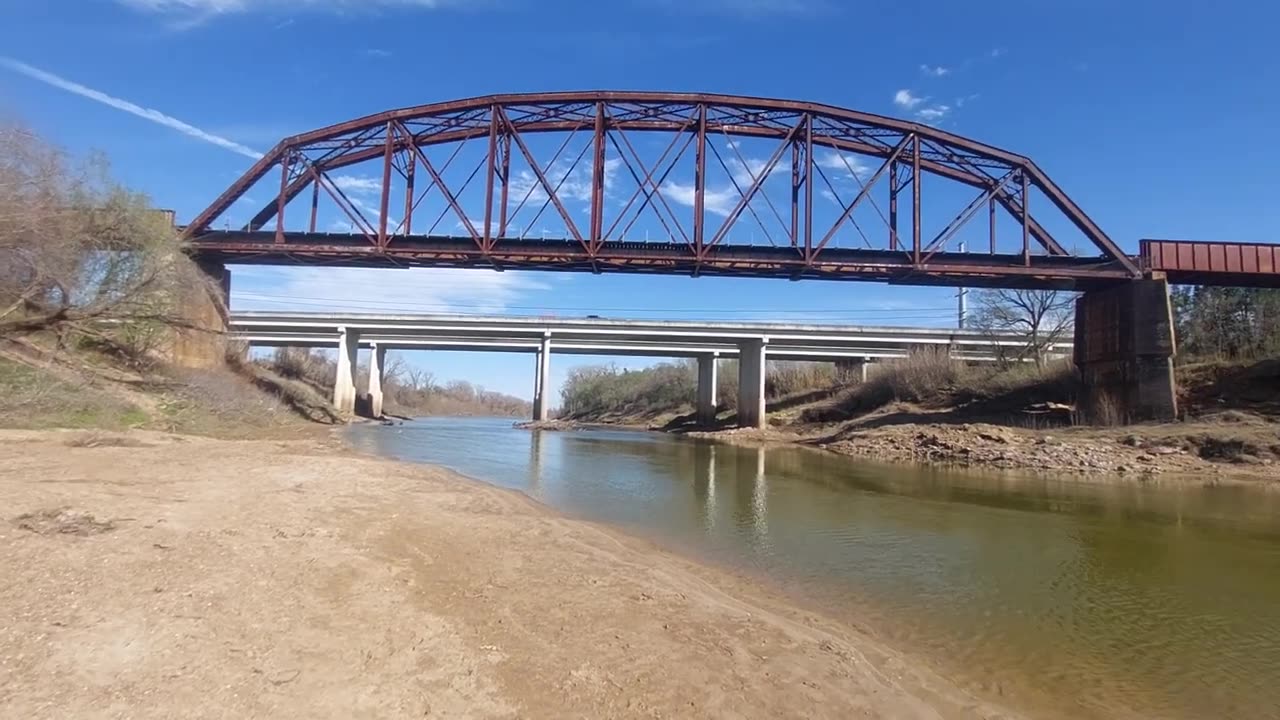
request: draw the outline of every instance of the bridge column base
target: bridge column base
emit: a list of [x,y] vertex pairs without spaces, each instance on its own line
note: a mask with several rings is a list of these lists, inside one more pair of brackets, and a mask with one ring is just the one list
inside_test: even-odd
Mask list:
[[181,317],[191,326],[173,330],[170,358],[176,366],[192,368],[211,368],[220,366],[224,363],[226,355],[225,333],[228,329],[230,285],[230,272],[223,263],[200,260],[195,263],[204,282],[183,295],[180,310]]
[[339,412],[347,414],[354,414],[356,407],[356,374],[358,359],[358,352],[360,335],[358,331],[347,328],[340,328],[339,343],[337,358],[337,371],[333,399],[333,404]]
[[844,384],[859,384],[867,381],[870,358],[850,360],[839,360],[835,362],[837,382]]
[[384,385],[386,361],[386,348],[375,344],[371,352],[369,378],[370,414],[372,418],[377,419],[383,417],[384,401]]
[[766,342],[763,338],[744,341],[740,346],[739,358],[738,425],[743,428],[764,428],[766,424],[765,384],[767,363],[766,358]]
[[1078,407],[1084,422],[1107,425],[1174,420],[1178,414],[1173,360],[1176,350],[1172,312],[1167,281],[1160,278],[1138,280],[1105,289],[1087,291],[1077,300],[1074,349],[1075,362],[1081,374],[1082,386]]
[[696,407],[696,422],[701,425],[711,425],[715,423],[718,405],[717,390],[718,379],[717,354],[709,354],[698,356],[698,377]]
[[533,404],[533,420],[541,422],[549,420],[550,410],[547,396],[549,383],[551,344],[549,337],[544,337],[537,355],[535,379],[535,388]]

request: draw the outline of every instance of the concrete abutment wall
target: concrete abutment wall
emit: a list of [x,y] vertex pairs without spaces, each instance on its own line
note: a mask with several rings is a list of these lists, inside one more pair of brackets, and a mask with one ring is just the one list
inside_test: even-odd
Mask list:
[[1162,278],[1138,280],[1108,288],[1087,291],[1077,300],[1074,345],[1075,362],[1081,374],[1082,388],[1078,406],[1083,420],[1090,423],[1114,425],[1122,423],[1175,420],[1178,414],[1173,364],[1176,348],[1168,282]]
[[226,358],[226,334],[229,322],[230,272],[223,263],[200,260],[195,263],[206,281],[186,291],[179,302],[180,315],[187,326],[174,329],[170,357],[172,363],[180,367],[199,368],[211,368],[221,366]]

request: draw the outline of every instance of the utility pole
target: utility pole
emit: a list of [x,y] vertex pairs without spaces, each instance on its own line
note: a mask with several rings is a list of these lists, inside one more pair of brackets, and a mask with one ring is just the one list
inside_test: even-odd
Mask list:
[[[966,328],[967,312],[967,301],[968,289],[961,286],[958,290],[957,296],[958,304],[958,328],[962,330]],[[959,242],[959,253],[966,253],[966,246],[964,241]]]

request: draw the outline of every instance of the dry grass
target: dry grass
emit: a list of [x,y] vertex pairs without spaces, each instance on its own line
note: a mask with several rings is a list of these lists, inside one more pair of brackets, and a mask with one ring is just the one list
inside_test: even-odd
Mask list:
[[73,435],[64,441],[64,446],[76,448],[125,447],[145,447],[147,444],[136,438],[99,431],[89,431]]
[[976,366],[954,361],[945,352],[929,350],[915,353],[907,357],[876,364],[870,369],[867,382],[854,385],[840,392],[832,403],[807,410],[800,419],[810,422],[840,421],[875,411],[895,403],[902,403],[933,410],[964,410],[976,416],[1011,416],[1037,404],[1071,404],[1076,394],[1076,374],[1067,362],[1052,363],[1042,367],[1027,363],[1004,367],[994,365]]

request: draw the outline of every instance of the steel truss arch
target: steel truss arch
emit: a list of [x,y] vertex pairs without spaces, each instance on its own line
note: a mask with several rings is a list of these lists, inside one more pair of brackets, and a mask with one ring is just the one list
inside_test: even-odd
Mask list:
[[[463,265],[630,271],[878,279],[925,284],[1054,284],[1076,286],[1140,276],[1138,265],[1029,158],[926,125],[817,103],[712,94],[595,91],[483,96],[378,113],[286,138],[259,160],[183,230],[195,252],[229,261]],[[719,227],[711,227],[705,203],[707,164],[724,159],[710,138],[775,141],[778,145],[763,168],[734,186],[738,196]],[[526,141],[536,135],[583,132],[592,138],[572,166],[582,164],[590,178],[589,221],[580,225]],[[623,217],[611,223],[605,216],[606,154],[624,160],[645,206],[656,208],[669,238],[643,247],[614,235]],[[527,161],[540,192],[567,229],[563,242],[527,247],[508,236],[512,158]],[[838,220],[828,227],[814,227],[814,193],[827,178],[815,157],[815,148],[874,159],[881,164],[849,204],[840,198]],[[692,217],[683,222],[664,195],[664,178],[655,178],[662,162],[646,166],[626,135],[633,132],[670,134],[672,148],[683,144],[677,162],[692,145],[694,185]],[[760,222],[760,199],[785,227],[788,219],[761,190],[765,179],[791,165],[790,248],[746,248],[726,239],[727,230],[746,212]],[[483,207],[467,207],[425,150],[472,140],[488,144],[478,171],[486,185]],[[932,240],[921,235],[921,180],[926,173],[976,190],[979,194]],[[883,180],[890,190],[883,247],[841,249],[828,244],[864,200],[874,204],[873,190]],[[379,207],[371,221],[329,176],[335,170],[382,159]],[[412,233],[415,179],[438,192],[447,210],[457,216],[462,235],[423,236]],[[947,241],[986,206],[989,210],[992,246],[985,257],[960,257],[948,251]],[[1071,227],[1097,251],[1093,257],[1073,257],[1031,213],[1032,191],[1049,201],[1060,227]],[[218,221],[274,170],[281,176],[273,196],[238,230],[215,230]],[[350,238],[315,232],[315,208],[322,191],[352,220]],[[995,246],[997,206],[1020,226],[1022,252],[998,254]],[[313,191],[310,229],[303,233],[286,226],[285,206],[309,188]],[[407,187],[399,228],[389,221],[393,176]],[[911,236],[899,232],[899,204],[909,204]]]

